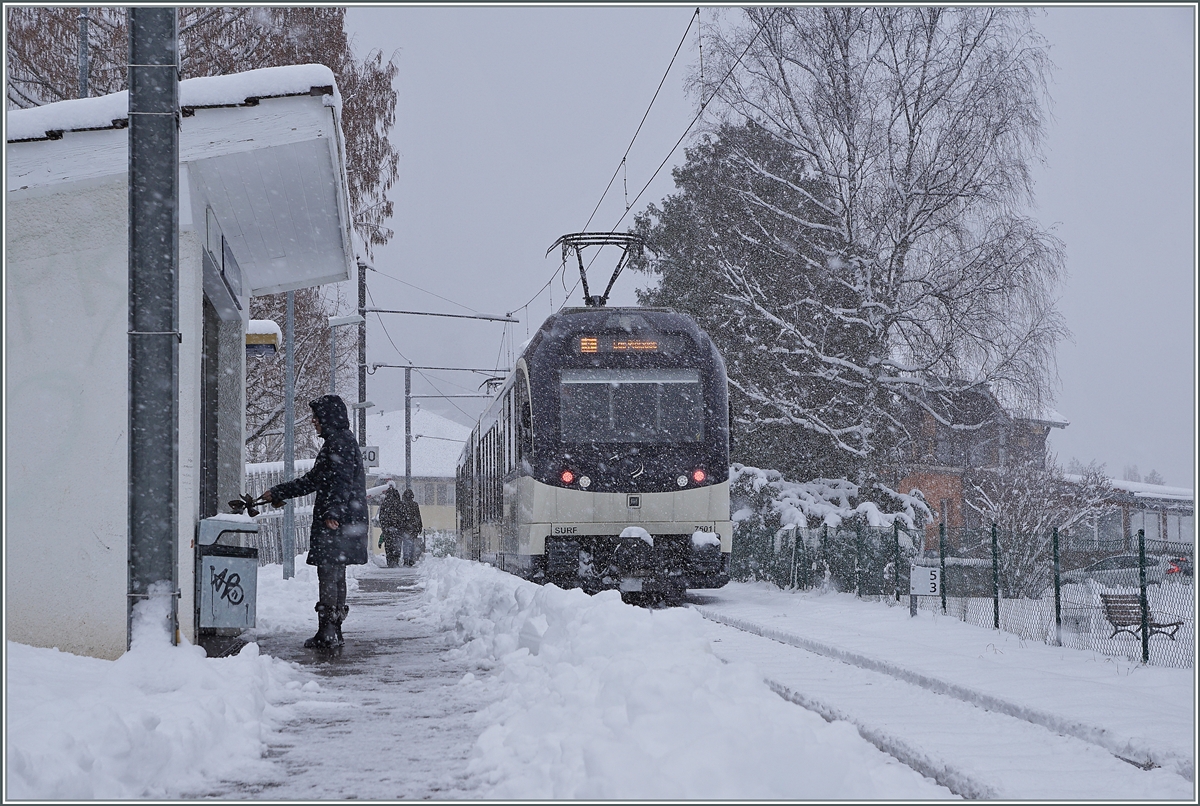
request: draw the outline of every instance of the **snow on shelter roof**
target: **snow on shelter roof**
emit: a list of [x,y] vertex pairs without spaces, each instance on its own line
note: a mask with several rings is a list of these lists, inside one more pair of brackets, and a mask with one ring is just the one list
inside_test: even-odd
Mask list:
[[[238,268],[246,294],[257,296],[347,280],[353,271],[354,253],[340,98],[332,70],[323,65],[311,64],[267,68],[229,75],[189,79],[179,83],[182,116],[179,135],[181,230],[196,229],[214,257]],[[47,192],[68,192],[73,183],[115,180],[128,176],[128,92],[105,96],[65,101],[6,113],[7,198],[10,203],[26,196]],[[234,261],[223,259],[226,249]]]
[[[228,75],[187,79],[179,83],[180,106],[188,111],[197,108],[251,104],[264,98],[311,94],[314,88],[329,88],[340,116],[341,102],[332,70],[325,65],[306,64],[264,68]],[[123,127],[121,122],[128,120],[128,90],[108,95],[63,101],[26,109],[9,110],[6,114],[6,141],[13,142],[34,139],[55,139],[64,132]]]

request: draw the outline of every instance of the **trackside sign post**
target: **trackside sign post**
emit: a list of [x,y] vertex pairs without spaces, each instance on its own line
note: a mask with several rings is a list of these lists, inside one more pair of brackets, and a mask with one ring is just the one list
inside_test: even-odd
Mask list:
[[910,615],[915,617],[917,608],[917,596],[939,596],[941,592],[941,568],[936,566],[926,566],[912,565],[910,571]]

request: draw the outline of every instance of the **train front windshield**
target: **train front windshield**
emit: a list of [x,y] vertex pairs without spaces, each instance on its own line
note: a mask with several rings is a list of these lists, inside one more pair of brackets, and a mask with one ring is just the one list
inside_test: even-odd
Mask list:
[[700,374],[697,369],[637,368],[579,368],[562,370],[560,395],[562,440],[569,444],[632,442],[658,444],[702,441],[704,434],[704,404]]

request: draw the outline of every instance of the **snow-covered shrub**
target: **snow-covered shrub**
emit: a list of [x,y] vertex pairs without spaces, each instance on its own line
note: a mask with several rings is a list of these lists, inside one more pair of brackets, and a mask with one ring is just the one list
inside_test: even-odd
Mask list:
[[458,547],[458,534],[454,532],[435,531],[425,535],[426,549],[427,554],[437,557],[456,556]]
[[[909,557],[916,549],[909,535],[932,517],[920,494],[903,495],[884,487],[874,487],[876,501],[868,499],[859,486],[844,479],[818,479],[803,483],[787,481],[779,472],[734,464],[731,468],[731,506],[734,524],[732,574],[736,580],[769,580],[782,587],[829,583],[841,590],[881,593],[893,584],[897,535],[901,554]],[[893,524],[899,524],[899,534],[893,531]]]

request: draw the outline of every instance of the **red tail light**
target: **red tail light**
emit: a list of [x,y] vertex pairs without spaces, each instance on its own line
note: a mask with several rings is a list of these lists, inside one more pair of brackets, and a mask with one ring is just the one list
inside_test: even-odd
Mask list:
[[571,470],[567,469],[560,474],[561,481],[565,484],[569,485],[575,482],[576,476]]
[[691,477],[693,481],[697,484],[701,484],[705,481],[707,477],[705,471],[702,469],[697,469],[692,472]]

